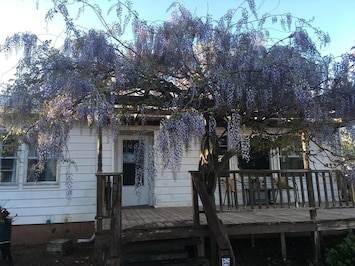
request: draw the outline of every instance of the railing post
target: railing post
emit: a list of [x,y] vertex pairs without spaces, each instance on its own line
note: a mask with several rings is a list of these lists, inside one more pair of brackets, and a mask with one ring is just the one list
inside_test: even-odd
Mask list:
[[[96,174],[97,178],[97,233],[95,241],[95,254],[98,260],[99,265],[107,265],[109,258],[111,262],[110,265],[116,266],[120,265],[121,243],[122,212],[122,173],[105,173],[99,172]],[[108,224],[103,222],[110,220],[109,228]],[[106,203],[106,208],[103,207]]]
[[[222,184],[220,176],[218,176],[217,180],[218,184],[218,188],[219,200],[220,211],[223,212],[224,199],[222,202]],[[196,194],[196,191],[195,192]]]
[[97,225],[97,232],[101,232],[103,229],[103,220],[102,222],[103,214],[103,190],[104,186],[103,181],[103,176],[99,174],[95,175],[97,176],[97,207],[96,215]]
[[199,226],[200,224],[199,210],[198,199],[198,193],[197,193],[195,185],[193,181],[193,176],[198,174],[198,172],[190,171],[191,177],[192,191],[192,195],[193,213],[193,223],[195,227]]
[[315,200],[313,184],[312,175],[312,171],[310,170],[308,170],[306,174],[306,181],[307,187],[308,199],[310,210],[310,216],[311,220],[315,221],[316,217],[317,216],[315,206],[316,208]]
[[[308,198],[310,210],[310,216],[311,220],[315,222],[316,220],[317,212],[316,214],[315,202],[314,191],[313,187],[312,172],[309,168],[306,174],[306,179]],[[320,234],[317,228],[316,227],[316,230],[312,232],[315,257],[316,262],[319,262],[321,259]]]

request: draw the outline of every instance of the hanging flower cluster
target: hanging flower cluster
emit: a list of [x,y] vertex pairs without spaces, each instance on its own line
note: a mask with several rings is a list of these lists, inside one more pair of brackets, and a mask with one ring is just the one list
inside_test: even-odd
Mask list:
[[146,145],[144,140],[142,136],[141,136],[138,141],[135,145],[134,147],[135,167],[135,187],[137,192],[139,192],[141,188],[144,184],[144,173],[145,167],[144,163],[145,153],[145,149]]
[[228,122],[228,148],[230,149],[234,149],[239,150],[240,148],[241,143],[240,142],[240,115],[237,113],[232,113],[231,118]]
[[187,112],[179,116],[175,115],[166,120],[162,120],[160,124],[159,140],[157,146],[157,147],[160,152],[164,167],[175,171],[180,168],[183,154],[183,149],[185,146],[185,151],[187,152],[191,146],[191,143],[194,139],[199,141],[205,132],[205,128],[204,119],[202,115],[194,114]]
[[[94,30],[78,31],[66,8],[66,1],[53,1],[55,7],[47,14],[49,19],[57,12],[63,15],[67,26],[68,36],[61,50],[51,49],[48,43],[38,45],[38,38],[30,34],[17,34],[7,40],[0,50],[8,53],[24,48],[25,60],[21,61],[15,84],[8,89],[12,111],[18,109],[20,119],[26,130],[32,126],[23,117],[39,113],[39,119],[34,118],[39,147],[38,151],[39,159],[62,159],[69,132],[76,121],[86,121],[88,125],[111,130],[113,138],[117,136],[124,113],[117,114],[114,107],[118,104],[123,108],[137,108],[141,106],[153,106],[155,111],[170,108],[174,113],[169,119],[161,120],[158,147],[165,167],[176,170],[180,167],[183,152],[190,149],[192,140],[200,140],[205,133],[212,139],[216,137],[216,117],[226,117],[234,109],[228,124],[229,148],[241,150],[243,157],[247,159],[251,140],[240,135],[240,119],[261,132],[277,120],[278,126],[307,132],[311,136],[318,139],[331,136],[335,124],[333,118],[353,117],[355,102],[353,65],[355,61],[354,55],[346,54],[336,64],[331,57],[323,58],[316,50],[316,40],[322,48],[330,42],[329,36],[303,19],[298,19],[287,13],[276,16],[269,14],[258,16],[255,1],[249,0],[238,8],[230,10],[217,21],[210,16],[198,17],[178,3],[173,4],[171,18],[160,24],[152,24],[140,19],[127,3],[128,15],[124,15],[122,1],[118,3],[116,11],[118,18],[117,23],[105,24],[104,18],[100,17],[106,31]],[[121,39],[130,19],[132,21],[133,41],[129,43]],[[276,42],[272,30],[283,37]],[[98,15],[102,13],[97,4],[92,6]],[[216,114],[206,119],[202,117],[207,114]],[[142,118],[147,113],[143,107]]]

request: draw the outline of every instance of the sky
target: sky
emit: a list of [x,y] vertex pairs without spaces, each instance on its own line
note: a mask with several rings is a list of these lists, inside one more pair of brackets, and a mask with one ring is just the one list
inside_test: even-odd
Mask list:
[[[321,49],[322,54],[332,54],[337,56],[349,51],[355,44],[355,0],[255,0],[256,6],[261,14],[268,12],[273,14],[277,14],[289,12],[294,16],[306,19],[314,19],[312,25],[329,33],[331,40],[331,45]],[[4,42],[6,37],[18,32],[31,32],[36,34],[42,39],[51,39],[54,45],[60,45],[65,37],[63,22],[59,17],[47,24],[44,19],[45,13],[50,6],[50,0],[0,0],[0,45]],[[237,7],[244,1],[240,0],[131,0],[133,5],[133,9],[137,11],[141,18],[150,21],[163,21],[169,18],[170,13],[168,9],[173,2],[178,2],[182,4],[194,13],[200,16],[204,16],[208,13],[212,15],[214,19],[220,18],[228,9]],[[4,54],[0,54],[0,84],[6,83],[13,75],[19,56],[13,55],[9,58],[5,58]],[[92,13],[86,13],[78,23],[84,28],[91,28],[96,26],[98,22]],[[114,0],[96,0],[102,7],[103,11],[114,3]],[[108,4],[106,8],[102,4],[107,2]],[[36,2],[39,2],[37,9]]]

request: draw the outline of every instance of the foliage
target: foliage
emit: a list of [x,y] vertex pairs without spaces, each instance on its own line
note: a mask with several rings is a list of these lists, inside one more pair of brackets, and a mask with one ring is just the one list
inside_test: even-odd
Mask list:
[[353,234],[349,234],[337,245],[333,248],[330,248],[326,250],[325,259],[326,265],[333,266],[348,266],[355,265],[355,237]]
[[[157,114],[161,116],[158,149],[164,160],[164,166],[174,170],[179,169],[184,151],[188,151],[193,140],[202,141],[200,167],[207,167],[212,189],[220,163],[218,159],[219,138],[228,135],[229,157],[238,154],[247,159],[254,136],[262,136],[270,141],[267,148],[288,146],[294,138],[302,133],[341,164],[345,162],[337,150],[328,149],[334,140],[334,133],[338,130],[340,120],[343,127],[353,118],[355,98],[352,67],[355,59],[352,54],[345,54],[338,61],[331,56],[321,56],[316,47],[328,45],[330,37],[302,18],[296,18],[289,14],[258,14],[253,0],[249,0],[229,11],[217,21],[209,15],[200,18],[176,2],[170,8],[171,18],[161,23],[149,23],[138,16],[130,2],[119,1],[108,10],[111,15],[115,12],[117,19],[109,23],[100,7],[86,0],[75,0],[71,3],[79,6],[78,18],[87,9],[93,10],[102,23],[99,29],[82,30],[76,26],[67,1],[56,0],[47,14],[47,21],[58,14],[62,15],[67,27],[67,37],[62,49],[55,49],[46,41],[42,42],[32,34],[16,34],[8,38],[0,50],[9,53],[24,48],[24,56],[19,65],[16,79],[8,87],[7,93],[9,98],[4,110],[16,128],[21,127],[25,138],[31,133],[38,141],[38,154],[40,163],[50,158],[64,160],[65,148],[69,132],[75,123],[86,123],[91,126],[110,130],[112,136],[116,137],[121,124],[138,122],[144,125],[149,122],[149,116]],[[125,39],[125,32],[130,26],[133,31],[133,37],[131,41]],[[215,132],[218,127],[225,128],[223,132]]]
[[[165,167],[175,170],[179,169],[184,151],[189,151],[194,139],[201,143],[201,152],[199,166],[199,189],[202,194],[205,210],[209,212],[208,222],[215,221],[218,226],[210,229],[216,236],[220,236],[218,244],[225,248],[231,243],[215,215],[213,196],[217,178],[230,158],[237,154],[248,160],[250,149],[266,149],[289,146],[297,136],[303,135],[306,140],[315,142],[321,151],[328,153],[339,165],[347,163],[337,149],[331,149],[337,129],[353,119],[355,102],[353,69],[355,58],[353,54],[345,54],[338,60],[331,56],[323,56],[316,50],[330,42],[329,36],[304,19],[294,17],[290,14],[258,14],[253,0],[248,0],[216,20],[210,15],[200,18],[176,2],[170,7],[171,17],[166,21],[159,23],[150,23],[140,18],[129,2],[118,1],[108,10],[109,14],[115,13],[117,19],[109,23],[99,6],[88,0],[52,0],[53,6],[45,17],[49,21],[58,14],[62,16],[66,25],[67,37],[62,48],[56,49],[29,33],[16,34],[8,38],[0,50],[9,54],[23,49],[23,57],[17,70],[16,79],[7,88],[8,101],[4,108],[2,116],[8,123],[12,122],[12,129],[22,132],[24,141],[38,141],[38,159],[40,163],[50,159],[65,160],[66,148],[69,133],[75,124],[85,123],[100,130],[109,130],[113,138],[117,137],[120,124],[139,124],[144,125],[156,123],[155,117],[161,117],[159,141],[156,146]],[[83,30],[77,26],[70,11],[75,6],[79,7],[78,18],[86,10],[92,10],[102,24],[95,29]],[[219,139],[226,136],[229,140],[228,150],[223,157],[219,157]],[[267,146],[259,146],[256,137],[269,140]],[[128,28],[132,28],[133,36],[131,41],[127,40],[125,33]],[[136,155],[141,153],[144,144],[141,140],[136,149]],[[137,173],[142,173],[142,162],[137,161]],[[136,179],[137,186],[142,183],[139,174]]]
[[[10,212],[4,207],[4,204],[3,204],[1,205],[0,206],[0,224],[6,223],[10,223],[10,225],[13,221],[14,217],[12,216],[10,216]],[[1,236],[3,234],[6,234],[6,232],[1,232]]]

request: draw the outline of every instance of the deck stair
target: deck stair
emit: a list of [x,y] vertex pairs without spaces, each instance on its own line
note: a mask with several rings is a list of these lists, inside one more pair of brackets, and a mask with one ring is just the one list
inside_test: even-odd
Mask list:
[[201,239],[197,238],[189,238],[185,239],[172,239],[164,240],[142,241],[123,244],[122,248],[121,259],[122,265],[132,266],[175,265],[208,266],[209,262],[206,258],[199,256],[199,247],[202,243]]

